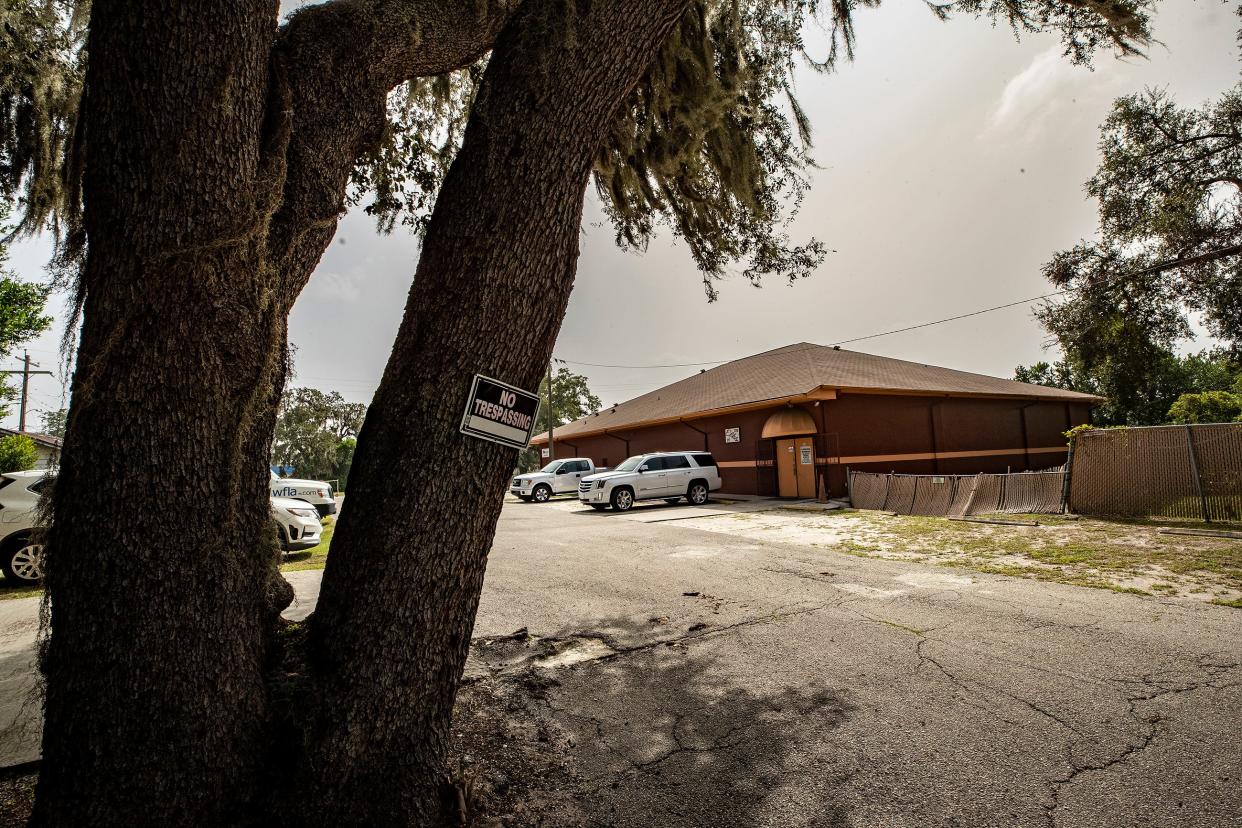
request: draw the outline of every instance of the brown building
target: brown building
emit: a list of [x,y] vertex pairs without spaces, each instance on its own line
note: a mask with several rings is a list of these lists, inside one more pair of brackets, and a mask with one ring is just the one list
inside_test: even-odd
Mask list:
[[[801,342],[722,365],[555,429],[556,456],[588,456],[598,465],[613,467],[626,457],[654,451],[707,450],[717,459],[725,492],[812,498],[822,484],[833,497],[846,494],[846,469],[903,473],[962,474],[1046,469],[1066,462],[1065,430],[1090,421],[1091,408],[1103,399],[1090,395]],[[532,446],[547,447],[546,432],[533,438]]]

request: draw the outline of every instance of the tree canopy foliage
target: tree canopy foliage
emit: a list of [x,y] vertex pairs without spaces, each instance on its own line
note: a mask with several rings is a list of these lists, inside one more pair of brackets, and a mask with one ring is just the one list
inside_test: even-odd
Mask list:
[[51,436],[62,438],[64,437],[66,427],[68,410],[67,407],[53,410],[44,410],[40,411],[41,425],[41,433]]
[[[562,366],[554,371],[552,379],[553,393],[549,399],[547,376],[542,380],[538,391],[541,401],[534,431],[537,434],[548,431],[549,423],[557,427],[597,412],[602,408],[602,401],[590,389],[587,377]],[[520,472],[527,472],[543,465],[539,449],[527,449],[519,454],[517,467]]]
[[89,7],[87,0],[5,0],[0,3],[0,109],[0,193],[6,201],[19,195],[22,209],[15,231],[28,234],[48,227],[62,238],[80,223],[80,153],[74,151],[84,74],[83,52]]
[[272,462],[276,465],[292,467],[294,475],[301,478],[342,480],[347,477],[356,439],[366,413],[365,404],[346,402],[339,392],[324,392],[316,388],[303,387],[286,390],[282,396],[272,448]]
[[[1018,371],[1038,374],[1036,381],[1100,393],[1110,398],[1102,412],[1107,422],[1138,424],[1165,422],[1171,405],[1180,395],[1228,391],[1242,348],[1242,82],[1214,100],[1197,107],[1180,106],[1166,90],[1152,89],[1117,99],[1101,130],[1099,166],[1085,190],[1098,201],[1099,237],[1056,254],[1045,267],[1045,276],[1066,295],[1064,300],[1044,304],[1035,315],[1054,338],[1063,356],[1053,365],[1043,363]],[[1196,320],[1221,344],[1220,350],[1182,358],[1177,349],[1193,339]]]
[[[737,265],[744,277],[756,284],[769,275],[792,280],[809,275],[827,254],[824,243],[814,238],[796,244],[782,229],[795,214],[809,182],[811,126],[793,92],[793,75],[799,61],[826,73],[854,56],[857,9],[880,6],[879,0],[695,0],[622,111],[594,165],[594,187],[623,247],[643,250],[661,226],[683,239],[701,272],[708,298],[716,297],[715,282]],[[27,234],[50,228],[62,243],[62,265],[81,253],[81,149],[76,113],[81,100],[88,0],[8,0],[0,10],[0,44],[17,57],[0,76],[0,188],[6,196],[20,195],[23,209],[17,231]],[[486,55],[471,66],[445,74],[411,78],[391,91],[383,136],[354,167],[346,204],[363,205],[386,232],[401,224],[424,230],[438,190],[459,146],[487,60]],[[944,21],[961,14],[1005,23],[1015,34],[1054,30],[1062,35],[1066,57],[1084,64],[1103,46],[1124,54],[1139,53],[1149,40],[1149,0],[1092,0],[1070,3],[1059,0],[925,0],[928,11]],[[549,3],[545,27],[528,36],[574,38],[575,2]],[[810,55],[804,38],[805,26],[817,24],[829,34],[827,54]],[[504,5],[504,0],[479,0],[486,5]]]

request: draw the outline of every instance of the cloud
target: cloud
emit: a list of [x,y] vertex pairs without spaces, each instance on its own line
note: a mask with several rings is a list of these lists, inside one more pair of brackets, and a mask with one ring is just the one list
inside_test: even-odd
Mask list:
[[316,271],[306,290],[312,291],[317,298],[330,300],[335,302],[350,303],[356,302],[361,297],[361,289],[360,284],[364,275],[361,269],[353,268],[349,273],[321,270]]
[[1115,61],[1104,62],[1094,71],[1082,66],[1075,66],[1063,54],[1060,46],[1054,45],[1034,57],[1025,69],[1008,81],[990,115],[987,132],[1020,134],[1032,139],[1048,126],[1085,109],[1077,105],[1089,101],[1108,100],[1120,91],[1122,80],[1114,68]]

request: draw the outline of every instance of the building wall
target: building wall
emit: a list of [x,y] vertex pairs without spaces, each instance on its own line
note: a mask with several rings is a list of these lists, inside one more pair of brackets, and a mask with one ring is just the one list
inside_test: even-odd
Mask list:
[[[1076,403],[885,395],[842,394],[838,399],[803,406],[818,425],[817,464],[833,497],[845,494],[847,468],[863,471],[932,474],[965,474],[1045,469],[1066,462],[1064,430],[1090,420],[1090,406]],[[775,494],[775,477],[771,465],[775,444],[760,439],[763,426],[776,407],[636,429],[624,429],[605,435],[557,440],[557,456],[588,456],[598,465],[612,467],[628,456],[657,451],[710,450],[719,464],[724,492],[743,494]],[[725,429],[739,428],[740,442],[725,443]]]
[[60,450],[40,444],[36,444],[38,459],[35,468],[39,470],[44,470],[58,467]]

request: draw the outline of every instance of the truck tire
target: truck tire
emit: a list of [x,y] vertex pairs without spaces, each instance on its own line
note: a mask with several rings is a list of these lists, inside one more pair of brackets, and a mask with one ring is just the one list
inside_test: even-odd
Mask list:
[[536,486],[532,492],[532,497],[535,502],[539,503],[543,503],[548,501],[552,495],[552,491],[550,487],[545,484],[540,484]]
[[10,585],[33,585],[42,582],[44,574],[44,555],[45,547],[41,539],[28,535],[17,538],[13,538],[4,544],[2,553],[0,553],[0,568]]
[[619,487],[613,490],[610,500],[613,509],[619,512],[624,512],[630,510],[634,504],[634,495],[632,490],[627,487]]
[[693,505],[702,505],[706,504],[709,498],[709,490],[707,484],[701,480],[695,480],[690,483],[686,496],[688,501]]

